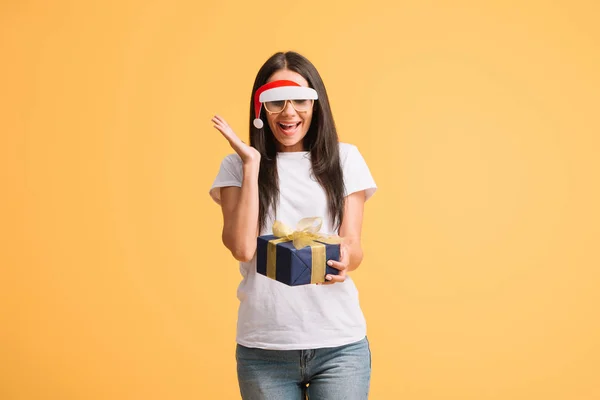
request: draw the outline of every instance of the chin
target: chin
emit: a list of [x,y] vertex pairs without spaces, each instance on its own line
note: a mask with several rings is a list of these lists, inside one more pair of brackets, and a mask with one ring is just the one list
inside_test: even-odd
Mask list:
[[[290,148],[291,147],[296,147],[298,146],[303,148],[303,137],[299,139],[287,137],[281,138],[283,137],[276,137],[278,143],[282,146]],[[303,151],[300,149],[298,150],[293,150],[296,151]]]
[[286,147],[291,147],[299,145],[302,145],[302,140],[290,140],[286,138],[287,139],[278,140],[279,144]]

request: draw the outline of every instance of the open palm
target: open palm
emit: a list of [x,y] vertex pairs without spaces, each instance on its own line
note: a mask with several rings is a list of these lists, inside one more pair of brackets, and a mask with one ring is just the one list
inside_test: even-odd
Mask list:
[[253,147],[250,146],[240,139],[228,124],[222,117],[216,115],[210,120],[214,123],[214,127],[221,132],[221,133],[229,142],[234,151],[239,155],[243,163],[259,162],[261,157],[260,152]]

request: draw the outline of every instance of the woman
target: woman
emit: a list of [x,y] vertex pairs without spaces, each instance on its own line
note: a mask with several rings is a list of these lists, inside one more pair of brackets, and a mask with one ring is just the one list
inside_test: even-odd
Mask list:
[[[225,158],[210,191],[211,196],[222,208],[224,223],[222,238],[224,244],[240,262],[240,269],[243,279],[238,289],[239,306],[236,355],[239,386],[243,399],[303,399],[306,394],[311,399],[367,399],[371,372],[371,356],[366,335],[366,324],[359,305],[357,289],[347,273],[356,269],[361,263],[363,256],[360,242],[364,202],[376,191],[376,185],[362,156],[355,146],[339,142],[325,87],[317,70],[305,57],[293,52],[273,54],[259,70],[253,87],[250,109],[250,146],[241,141],[223,118],[216,116],[212,119],[214,126],[229,142],[235,153]],[[276,219],[293,228],[302,217],[323,217],[322,233],[337,234],[343,238],[340,260],[327,263],[339,271],[339,275],[327,275],[324,283],[299,286],[288,286],[256,272],[256,258],[257,236],[269,234]]]

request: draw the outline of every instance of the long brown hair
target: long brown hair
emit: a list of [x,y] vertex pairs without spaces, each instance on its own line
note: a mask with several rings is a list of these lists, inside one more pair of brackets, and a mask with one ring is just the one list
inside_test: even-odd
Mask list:
[[260,130],[254,127],[253,122],[255,115],[253,98],[257,89],[267,83],[268,79],[278,70],[287,69],[296,72],[306,79],[310,87],[316,90],[318,94],[318,99],[314,104],[313,114],[311,124],[303,140],[304,150],[310,151],[313,175],[326,192],[329,212],[333,220],[333,226],[336,231],[341,225],[343,220],[344,200],[344,187],[343,174],[339,154],[339,141],[325,86],[318,72],[312,63],[300,54],[291,52],[279,52],[270,57],[259,70],[254,83],[250,104],[250,145],[257,149],[261,154],[260,168],[258,181],[259,191],[259,232],[265,227],[268,211],[271,207],[276,214],[279,197],[279,183],[277,171],[277,141],[267,123]]

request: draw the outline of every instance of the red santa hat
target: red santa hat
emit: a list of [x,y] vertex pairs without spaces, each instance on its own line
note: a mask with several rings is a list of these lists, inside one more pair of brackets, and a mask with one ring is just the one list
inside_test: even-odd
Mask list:
[[318,97],[317,91],[311,88],[302,86],[296,82],[288,80],[276,80],[268,83],[258,88],[254,95],[254,106],[256,118],[254,119],[253,124],[257,129],[260,129],[264,126],[263,122],[260,118],[260,112],[262,107],[262,103],[271,101],[292,100],[311,99],[316,100]]

